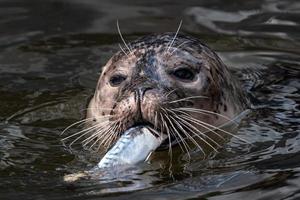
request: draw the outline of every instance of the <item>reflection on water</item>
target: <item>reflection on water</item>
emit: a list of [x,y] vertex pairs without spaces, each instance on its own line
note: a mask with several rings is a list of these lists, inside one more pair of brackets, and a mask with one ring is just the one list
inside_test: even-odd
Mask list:
[[[106,198],[171,199],[203,198],[210,199],[300,199],[300,165],[298,161],[300,157],[300,72],[300,43],[300,2],[296,0],[284,1],[255,0],[251,1],[174,1],[166,0],[160,1],[106,0],[72,1],[2,0],[0,4],[0,93],[0,199],[72,199],[79,198],[92,199],[102,196]],[[251,145],[242,143],[233,137],[215,157],[208,160],[194,160],[190,163],[179,166],[173,173],[155,164],[143,164],[123,173],[121,178],[109,179],[85,179],[75,184],[67,184],[62,181],[63,175],[89,169],[99,160],[99,156],[92,154],[78,146],[71,149],[62,144],[60,133],[68,125],[84,116],[86,104],[94,88],[102,66],[118,48],[119,39],[116,29],[116,19],[119,19],[122,31],[128,41],[145,34],[155,32],[175,31],[179,21],[183,19],[182,31],[200,38],[219,53],[226,64],[230,66],[252,98],[253,110],[249,117],[242,122],[237,135],[251,142]],[[74,131],[81,128],[74,127]]]

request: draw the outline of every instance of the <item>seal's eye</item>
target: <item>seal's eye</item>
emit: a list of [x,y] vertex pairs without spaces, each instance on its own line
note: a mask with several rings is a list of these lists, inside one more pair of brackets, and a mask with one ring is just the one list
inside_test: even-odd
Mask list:
[[110,79],[109,81],[111,86],[114,87],[115,87],[119,86],[122,82],[126,80],[126,76],[117,74],[118,75],[113,75]]
[[195,77],[195,72],[188,68],[181,68],[176,70],[171,74],[174,76],[179,79],[183,81],[192,81]]

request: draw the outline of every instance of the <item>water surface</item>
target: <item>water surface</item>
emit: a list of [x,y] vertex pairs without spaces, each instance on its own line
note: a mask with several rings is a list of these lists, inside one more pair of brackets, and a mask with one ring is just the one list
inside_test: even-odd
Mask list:
[[[300,4],[297,0],[283,1],[275,0],[233,1],[229,0],[193,1],[177,1],[166,0],[160,1],[106,0],[102,1],[56,0],[39,1],[35,0],[1,0],[0,5],[0,155],[0,199],[99,199],[103,197],[110,199],[212,199],[300,199],[300,193],[300,71]],[[65,184],[62,179],[63,175],[91,168],[100,158],[77,146],[72,149],[62,144],[60,132],[71,123],[81,119],[84,115],[86,104],[93,91],[102,66],[118,50],[118,45],[121,41],[117,34],[116,23],[118,18],[126,40],[132,40],[142,35],[176,30],[180,19],[184,19],[181,32],[195,36],[205,42],[220,55],[226,64],[232,68],[250,95],[254,106],[251,115],[241,123],[237,135],[250,141],[251,145],[244,144],[233,137],[216,156],[208,160],[194,160],[171,175],[157,166],[142,165],[123,173],[123,178],[111,180],[85,180],[75,184]]]

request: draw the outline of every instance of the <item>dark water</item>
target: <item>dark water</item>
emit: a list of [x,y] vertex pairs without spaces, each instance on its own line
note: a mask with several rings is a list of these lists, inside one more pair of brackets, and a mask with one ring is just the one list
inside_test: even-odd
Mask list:
[[[113,199],[245,199],[300,199],[300,41],[300,2],[296,0],[287,1],[271,0],[234,1],[230,0],[191,1],[165,0],[161,1],[107,0],[70,1],[0,0],[0,157],[0,199],[98,199],[102,198]],[[234,138],[211,160],[193,162],[185,165],[171,176],[158,167],[142,166],[129,172],[120,179],[111,180],[85,181],[71,185],[65,184],[62,180],[63,175],[91,168],[99,158],[79,148],[73,151],[62,145],[60,133],[67,125],[82,118],[87,101],[95,86],[101,67],[118,48],[119,39],[116,28],[116,19],[120,19],[121,29],[128,41],[142,35],[155,32],[175,31],[180,20],[183,19],[182,31],[200,38],[219,53],[226,64],[234,68],[244,86],[252,96],[254,107],[250,116],[242,122],[238,132],[239,136],[250,141],[253,145],[245,145]]]

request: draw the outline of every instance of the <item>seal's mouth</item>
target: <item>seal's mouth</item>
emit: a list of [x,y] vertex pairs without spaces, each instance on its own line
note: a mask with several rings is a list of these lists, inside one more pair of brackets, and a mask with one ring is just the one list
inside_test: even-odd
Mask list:
[[154,125],[152,123],[148,122],[138,122],[134,123],[132,126],[131,125],[128,129],[139,126],[148,126],[152,128],[154,128]]
[[155,131],[150,132],[156,137],[160,137],[159,136],[158,134],[162,132],[158,129],[156,128],[155,127],[152,123],[144,121],[140,121],[142,122],[137,122],[133,124],[133,125],[128,128],[128,129],[136,127],[148,127],[153,130],[157,130]]
[[[178,141],[174,135],[170,134],[168,138],[168,134],[164,131],[163,132],[160,128],[153,126],[155,125],[151,123],[146,121],[140,121],[135,123],[127,129],[129,129],[135,127],[149,127],[151,131],[151,132],[156,138],[160,137],[160,134],[163,135],[167,136],[165,140],[162,143],[162,144],[155,150],[160,151],[166,150],[170,148],[170,144],[172,147],[178,144]],[[146,140],[145,142],[147,142]]]

